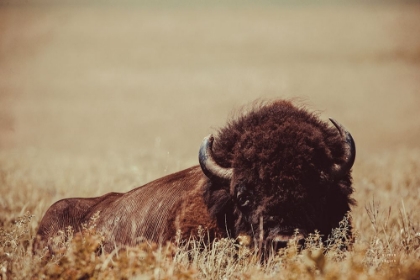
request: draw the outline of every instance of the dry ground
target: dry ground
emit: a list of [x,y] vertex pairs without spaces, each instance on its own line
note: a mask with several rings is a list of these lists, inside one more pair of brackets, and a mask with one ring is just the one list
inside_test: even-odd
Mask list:
[[[334,117],[350,130],[356,141],[358,151],[354,172],[355,197],[359,203],[353,212],[353,221],[359,236],[354,256],[360,256],[362,268],[348,261],[335,264],[341,274],[330,268],[324,276],[286,265],[281,272],[262,273],[263,277],[302,277],[370,277],[379,279],[385,276],[420,277],[419,249],[420,229],[420,4],[415,2],[360,5],[318,3],[304,5],[280,4],[242,5],[238,2],[222,5],[199,4],[159,5],[125,3],[119,6],[98,4],[16,4],[4,0],[0,5],[0,246],[0,277],[21,277],[23,262],[29,262],[22,241],[30,238],[47,207],[60,198],[72,196],[92,196],[111,191],[126,191],[166,174],[197,164],[197,151],[203,137],[223,125],[233,110],[260,98],[294,98],[298,104],[304,104],[311,110],[317,110],[322,118]],[[256,265],[249,270],[239,269],[235,277],[244,278],[260,275]],[[210,278],[214,277],[198,266],[181,273]],[[32,219],[13,225],[12,221],[27,214],[35,215]],[[25,273],[41,274],[34,260]],[[136,273],[156,278],[155,272],[138,269]],[[24,225],[30,232],[19,234],[15,225]]]

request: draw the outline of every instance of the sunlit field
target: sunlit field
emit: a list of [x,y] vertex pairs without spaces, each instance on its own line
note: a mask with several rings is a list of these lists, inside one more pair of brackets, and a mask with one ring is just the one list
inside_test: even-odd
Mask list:
[[[55,4],[3,1],[0,5],[0,279],[132,279],[420,279],[420,3],[389,1],[383,4],[370,1],[370,5],[314,3],[297,5],[292,2],[282,3],[245,4],[233,1],[219,4],[181,2],[153,4],[128,2],[118,5],[89,2]],[[332,238],[328,249],[322,246],[316,233],[306,240],[307,249],[300,252],[293,243],[264,264],[260,262],[257,253],[235,240],[216,240],[211,246],[203,247],[200,240],[191,240],[188,246],[176,244],[145,244],[110,254],[96,255],[102,237],[95,231],[95,219],[86,225],[83,237],[66,230],[57,237],[55,255],[32,254],[32,243],[40,220],[50,204],[62,198],[98,196],[112,191],[125,192],[152,180],[197,164],[198,150],[203,137],[216,131],[243,106],[256,100],[289,99],[311,111],[316,111],[323,120],[336,119],[352,133],[358,149],[353,172],[356,205],[350,214],[356,240],[349,251],[338,250],[341,230],[349,225],[345,220]]]

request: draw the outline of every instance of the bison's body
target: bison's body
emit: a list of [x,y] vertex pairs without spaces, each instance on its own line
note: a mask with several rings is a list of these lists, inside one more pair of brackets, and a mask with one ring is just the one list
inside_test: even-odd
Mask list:
[[174,240],[178,230],[184,240],[196,235],[199,226],[208,231],[210,238],[245,235],[260,243],[286,243],[297,228],[302,236],[317,230],[326,237],[349,210],[353,201],[350,197],[352,192],[350,171],[355,157],[355,147],[351,135],[332,119],[333,127],[321,121],[314,115],[285,101],[276,101],[256,106],[252,110],[232,121],[220,131],[215,139],[211,136],[205,138],[200,149],[199,158],[200,165],[166,176],[126,193],[112,193],[96,198],[78,198],[64,199],[53,204],[42,219],[38,232],[40,239],[36,246],[44,246],[58,230],[71,225],[75,231],[81,231],[81,224],[87,222],[99,210],[99,217],[96,221],[96,229],[105,234],[104,247],[107,252],[124,245],[134,245],[145,240],[161,243]]
[[195,166],[186,170],[164,177],[125,193],[111,193],[95,198],[73,198],[60,200],[51,206],[46,213],[37,232],[45,240],[53,235],[59,230],[70,226],[77,232],[82,230],[82,224],[87,224],[92,216],[99,212],[99,216],[96,221],[96,229],[105,234],[105,241],[104,248],[108,251],[112,250],[116,245],[133,245],[145,240],[158,243],[174,239],[178,230],[184,233],[184,237],[197,230],[199,225],[209,230],[213,234],[223,235],[209,215],[203,197],[205,179],[199,166]]

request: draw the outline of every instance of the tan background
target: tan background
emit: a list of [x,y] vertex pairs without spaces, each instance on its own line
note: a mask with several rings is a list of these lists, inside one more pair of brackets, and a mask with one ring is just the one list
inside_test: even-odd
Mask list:
[[371,1],[369,5],[337,3],[298,4],[266,2],[256,5],[233,2],[218,4],[183,2],[179,4],[161,2],[155,5],[145,3],[103,4],[99,2],[55,4],[3,1],[0,7],[0,155],[3,170],[22,173],[20,180],[27,180],[34,189],[46,189],[51,196],[47,202],[64,196],[95,195],[111,190],[123,191],[163,175],[196,164],[198,148],[203,137],[224,124],[233,110],[260,98],[296,98],[298,104],[306,104],[310,110],[318,110],[322,119],[335,118],[350,130],[356,141],[358,152],[355,168],[356,177],[360,163],[376,155],[400,149],[420,149],[420,3],[392,1],[382,5]]

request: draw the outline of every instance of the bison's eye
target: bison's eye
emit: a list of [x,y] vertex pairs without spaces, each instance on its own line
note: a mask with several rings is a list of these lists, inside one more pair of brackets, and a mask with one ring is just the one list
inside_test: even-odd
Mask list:
[[250,203],[250,199],[249,201],[248,197],[244,196],[238,196],[238,202],[240,206],[245,207],[249,205]]
[[241,207],[245,207],[250,205],[251,203],[250,198],[251,200],[251,194],[244,185],[243,186],[242,184],[237,187],[237,199],[238,203]]
[[276,219],[276,217],[274,216],[268,216],[267,219],[268,222],[274,222]]

